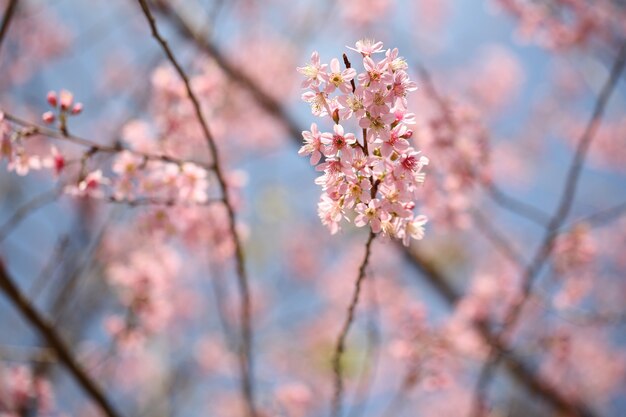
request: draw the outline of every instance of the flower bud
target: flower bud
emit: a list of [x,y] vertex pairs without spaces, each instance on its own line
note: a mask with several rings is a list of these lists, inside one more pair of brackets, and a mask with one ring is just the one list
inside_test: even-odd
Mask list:
[[408,139],[412,137],[413,135],[413,131],[411,130],[407,130],[405,134],[401,136],[401,138],[406,139]]
[[57,94],[53,91],[49,91],[47,95],[47,101],[51,107],[56,107],[58,103],[57,98]]
[[339,124],[339,109],[336,109],[333,111],[332,118],[335,123],[335,124]]
[[47,112],[45,112],[42,116],[42,120],[47,124],[52,124],[55,120],[55,116],[53,112],[49,111]]
[[71,111],[71,112],[73,115],[77,115],[81,113],[83,109],[83,104],[81,103],[76,103],[73,107]]
[[70,92],[66,90],[62,90],[60,93],[60,105],[62,110],[67,111],[72,106],[73,100],[73,94]]

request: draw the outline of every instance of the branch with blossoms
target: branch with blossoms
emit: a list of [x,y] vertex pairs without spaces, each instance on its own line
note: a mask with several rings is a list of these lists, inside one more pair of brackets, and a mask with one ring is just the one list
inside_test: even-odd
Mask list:
[[[237,84],[247,90],[258,105],[285,127],[294,143],[301,144],[300,128],[297,123],[279,103],[251,78],[230,62],[220,48],[205,36],[175,7],[166,2],[157,1],[158,8],[183,37],[191,42],[201,51],[212,58],[223,71]],[[521,357],[503,352],[507,368],[513,377],[531,392],[539,396],[556,409],[565,411],[573,409],[586,407],[583,403],[574,404],[557,389],[544,381],[542,377],[534,372],[526,365]],[[458,296],[449,285],[437,266],[428,261],[423,255],[412,248],[405,248],[406,259],[421,271],[422,276],[453,306]],[[492,183],[486,184],[481,182],[486,188],[487,194],[498,204],[511,211],[515,212],[540,224],[546,224],[548,215],[537,208],[504,193]],[[494,339],[482,331],[478,333],[486,344],[495,343]]]
[[[324,173],[314,181],[323,189],[318,209],[319,217],[333,235],[338,232],[342,221],[353,221],[356,227],[370,226],[370,233],[366,245],[365,255],[360,267],[348,313],[339,336],[332,362],[335,376],[335,386],[332,410],[334,416],[341,415],[343,391],[342,358],[346,341],[358,304],[361,286],[370,257],[372,242],[378,234],[399,239],[408,247],[410,238],[423,239],[426,216],[414,214],[415,200],[419,198],[419,188],[425,178],[424,168],[429,161],[408,143],[413,133],[408,127],[414,123],[414,115],[407,110],[407,95],[416,89],[416,84],[409,79],[406,62],[400,57],[397,49],[384,51],[382,42],[358,41],[354,51],[361,53],[364,72],[358,74],[344,53],[343,58],[346,68],[342,70],[338,58],[333,58],[329,65],[321,63],[318,52],[313,52],[310,64],[296,69],[306,77],[301,86],[307,89],[301,98],[310,104],[313,115],[333,122],[333,132],[319,132],[316,122],[311,125],[311,130],[302,133],[305,143],[298,152],[302,156],[310,156],[311,165],[317,165],[316,170]],[[362,130],[362,142],[352,133],[347,132],[343,127],[351,121]],[[385,52],[385,59],[374,61],[375,54]]]

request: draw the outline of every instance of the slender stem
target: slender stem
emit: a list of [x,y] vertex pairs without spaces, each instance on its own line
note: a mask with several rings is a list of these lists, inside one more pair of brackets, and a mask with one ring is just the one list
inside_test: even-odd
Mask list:
[[345,349],[346,339],[354,319],[355,312],[359,299],[362,283],[365,278],[365,273],[369,260],[371,252],[371,246],[376,235],[371,230],[366,245],[364,258],[359,268],[359,273],[355,283],[355,287],[349,307],[347,316],[345,320],[338,338],[334,354],[332,359],[332,363],[334,374],[334,395],[332,403],[332,409],[331,413],[333,417],[339,417],[341,414],[343,394],[343,368],[342,359]]
[[240,306],[242,339],[239,350],[239,361],[242,380],[241,385],[242,394],[246,403],[247,413],[250,417],[256,417],[256,412],[254,402],[252,367],[252,335],[250,294],[248,280],[246,272],[242,244],[236,230],[235,214],[229,198],[229,191],[222,168],[218,150],[215,141],[201,110],[199,101],[192,88],[187,75],[175,57],[167,42],[161,35],[157,28],[156,21],[145,0],[138,0],[151,29],[152,35],[160,45],[168,59],[175,68],[184,84],[189,98],[194,108],[196,116],[204,135],[207,146],[213,158],[214,171],[221,190],[223,203],[227,211],[230,231],[235,245],[235,254],[238,286],[241,298]]

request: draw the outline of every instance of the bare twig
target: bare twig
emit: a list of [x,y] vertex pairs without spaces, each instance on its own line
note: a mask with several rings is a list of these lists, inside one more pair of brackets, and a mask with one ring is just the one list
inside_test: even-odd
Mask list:
[[365,248],[365,255],[359,269],[358,277],[355,283],[355,287],[350,304],[348,308],[348,313],[345,320],[338,338],[334,354],[332,359],[332,363],[334,374],[334,393],[332,405],[332,416],[337,417],[341,415],[343,391],[343,368],[342,359],[345,349],[345,345],[346,339],[354,318],[355,312],[359,299],[361,286],[364,279],[371,252],[371,244],[376,236],[371,230]]
[[[500,331],[494,337],[504,344],[507,337],[515,326],[531,293],[534,282],[545,264],[552,254],[554,240],[558,231],[566,220],[571,210],[578,186],[578,182],[588,150],[599,127],[608,102],[620,77],[626,62],[626,43],[620,49],[620,50],[608,78],[597,99],[590,119],[580,139],[568,172],[564,188],[557,208],[548,226],[541,244],[531,262],[523,273],[521,281],[522,285],[520,298],[509,308],[506,314]],[[480,370],[471,416],[480,417],[485,404],[486,391],[501,358],[501,353],[492,348],[486,361]],[[590,415],[582,413],[578,415]]]
[[242,244],[236,229],[235,213],[229,198],[229,191],[222,168],[218,150],[205,118],[202,113],[199,101],[191,87],[189,79],[182,67],[175,57],[167,42],[161,35],[158,30],[154,16],[145,0],[138,0],[151,29],[152,34],[163,50],[169,61],[175,68],[184,84],[189,98],[193,106],[213,160],[213,166],[222,194],[222,200],[227,211],[229,222],[229,228],[235,244],[235,250],[238,284],[241,300],[242,340],[239,355],[240,370],[242,379],[241,388],[247,408],[248,415],[252,417],[256,416],[254,401],[252,366],[252,335],[251,316],[250,293],[243,252]]
[[68,347],[62,340],[60,336],[57,332],[20,291],[7,271],[1,260],[0,263],[0,288],[22,315],[41,335],[46,341],[51,349],[67,369],[76,381],[100,408],[107,417],[121,417],[122,415],[117,411],[98,385],[86,372],[76,359]]

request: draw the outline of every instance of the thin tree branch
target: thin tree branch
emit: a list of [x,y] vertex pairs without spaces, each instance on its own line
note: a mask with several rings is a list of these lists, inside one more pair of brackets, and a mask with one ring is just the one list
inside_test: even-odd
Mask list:
[[332,404],[332,416],[339,417],[341,414],[343,395],[343,368],[342,359],[345,349],[345,345],[347,336],[354,319],[355,312],[359,299],[362,282],[363,282],[371,253],[371,246],[376,235],[371,230],[365,248],[365,254],[362,262],[359,268],[359,271],[351,301],[349,306],[347,315],[338,338],[334,354],[332,359],[332,363],[334,374],[334,394]]
[[18,5],[18,0],[9,0],[0,26],[0,51],[2,46],[2,45],[8,31],[9,27]]
[[29,301],[20,291],[14,281],[9,275],[4,264],[0,259],[0,288],[22,315],[41,335],[47,342],[58,358],[85,392],[100,408],[107,417],[122,417],[122,414],[118,413],[96,382],[89,376],[76,359],[54,328],[35,308]]
[[6,120],[29,129],[28,135],[38,134],[55,139],[63,140],[92,149],[96,152],[115,154],[125,150],[135,155],[148,160],[167,162],[174,163],[180,165],[187,163],[192,163],[201,167],[208,171],[214,168],[212,165],[192,160],[184,160],[165,155],[140,152],[117,145],[113,146],[102,145],[96,142],[65,132],[50,129],[22,119],[6,112],[0,111],[0,113]]
[[249,286],[246,270],[242,244],[236,229],[236,223],[235,214],[229,198],[229,191],[222,168],[218,150],[212,134],[202,113],[199,101],[191,87],[189,79],[182,67],[175,57],[167,42],[161,35],[157,27],[155,19],[151,12],[146,0],[138,0],[151,29],[152,35],[159,44],[170,62],[175,68],[184,84],[189,98],[194,108],[196,116],[204,135],[207,146],[213,159],[213,166],[222,194],[222,200],[227,211],[230,231],[235,245],[235,253],[238,285],[241,298],[241,312],[242,340],[240,345],[239,358],[241,377],[241,387],[247,410],[248,416],[256,417],[253,386],[251,306]]
[[[609,76],[597,99],[590,119],[578,143],[577,149],[568,171],[564,188],[557,209],[552,217],[540,246],[522,276],[521,296],[510,308],[506,314],[501,329],[495,334],[495,338],[503,344],[517,323],[522,311],[531,293],[534,282],[545,264],[552,254],[554,240],[558,231],[566,220],[571,210],[577,190],[579,180],[588,150],[599,127],[607,105],[626,63],[626,43],[621,47]],[[480,371],[471,413],[471,416],[480,417],[486,402],[485,397],[489,384],[502,357],[501,352],[492,349]]]

